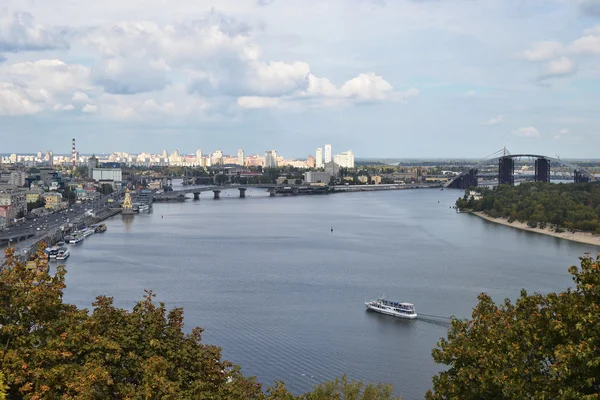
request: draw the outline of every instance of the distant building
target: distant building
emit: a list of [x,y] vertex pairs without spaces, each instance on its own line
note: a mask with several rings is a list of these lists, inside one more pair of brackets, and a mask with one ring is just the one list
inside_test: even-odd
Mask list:
[[122,170],[119,168],[94,168],[92,171],[92,179],[96,181],[112,181],[116,183],[122,182]]
[[27,173],[23,170],[15,170],[10,172],[9,184],[14,186],[23,187],[25,184],[27,176]]
[[37,189],[30,189],[30,190],[26,192],[26,202],[29,203],[36,203],[44,192],[43,190]]
[[328,172],[324,171],[309,171],[304,173],[304,179],[306,183],[323,183],[328,184],[330,181],[332,175]]
[[357,178],[359,182],[364,184],[368,183],[369,179],[370,178],[366,175],[359,175],[361,176],[357,176],[359,177]]
[[7,225],[14,221],[20,214],[25,214],[27,210],[26,195],[26,191],[20,188],[13,186],[6,186],[1,188],[0,189],[0,217],[5,217]]
[[332,148],[331,144],[326,144],[325,147],[325,153],[324,160],[325,164],[327,164],[333,161],[332,156]]
[[196,154],[196,165],[200,166],[204,166],[203,164],[203,160],[202,149],[197,149]]
[[265,153],[265,167],[269,168],[273,168],[277,167],[277,154],[276,150],[267,150]]
[[475,191],[469,191],[468,197],[471,199],[475,200],[479,200],[483,198],[483,196],[482,194]]
[[378,175],[373,175],[375,176],[371,176],[371,183],[377,185],[381,184],[382,180],[382,177]]
[[223,165],[223,153],[221,150],[217,149],[213,154],[211,158],[211,165],[214,166]]
[[323,168],[323,152],[322,148],[317,148],[316,151],[316,160],[315,167],[318,168]]
[[342,153],[334,156],[334,162],[341,167],[346,168],[354,168],[355,164],[354,163],[354,155],[351,149],[347,151]]
[[94,156],[96,155],[92,155],[89,159],[88,157],[88,178],[92,178],[92,172],[94,168],[98,168],[99,164],[99,159]]
[[239,150],[238,148],[237,164],[243,166],[244,166],[244,159],[245,161],[244,154],[244,150],[240,148]]
[[53,209],[55,210],[60,208],[62,200],[62,195],[58,193],[52,192],[50,193],[45,193],[41,196],[44,198],[45,202],[45,208],[49,209]]
[[176,165],[180,163],[181,159],[178,149],[176,149],[169,157],[169,161],[170,165]]
[[44,185],[49,186],[53,181],[57,181],[61,178],[59,178],[59,173],[53,169],[51,168],[44,168],[40,169],[40,180],[42,180],[44,184]]
[[315,168],[315,158],[311,155],[309,155],[307,161],[307,167],[310,168]]

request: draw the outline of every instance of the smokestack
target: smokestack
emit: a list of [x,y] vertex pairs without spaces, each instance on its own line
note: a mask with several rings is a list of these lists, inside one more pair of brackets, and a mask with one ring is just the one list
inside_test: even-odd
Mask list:
[[74,168],[76,165],[76,151],[75,142],[75,138],[73,138],[72,141],[72,164]]

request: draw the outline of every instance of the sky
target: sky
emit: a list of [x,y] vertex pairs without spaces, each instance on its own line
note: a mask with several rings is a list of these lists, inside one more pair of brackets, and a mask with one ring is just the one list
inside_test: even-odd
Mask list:
[[532,153],[569,158],[597,158],[600,145],[600,0],[139,0],[0,0],[0,153],[46,151],[69,153],[73,136],[81,153],[180,151],[185,154],[201,149],[206,153],[219,149],[230,155],[242,147],[248,155],[275,148],[283,156],[304,158],[330,142],[335,154],[352,148],[356,157],[484,157],[506,146],[513,153]]

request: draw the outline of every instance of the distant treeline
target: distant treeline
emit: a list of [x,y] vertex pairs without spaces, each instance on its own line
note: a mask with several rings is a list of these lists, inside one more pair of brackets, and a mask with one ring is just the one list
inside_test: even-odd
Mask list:
[[456,204],[459,209],[469,209],[475,211],[481,211],[494,218],[502,217],[508,219],[510,223],[515,220],[528,223],[531,227],[545,227],[549,224],[553,226],[558,230],[566,229],[592,232],[600,234],[600,184],[594,183],[572,183],[568,184],[538,183],[524,183],[515,186],[501,185],[494,189],[480,188],[472,189],[483,196],[476,201],[471,194],[471,190],[467,190],[464,197],[457,200]]

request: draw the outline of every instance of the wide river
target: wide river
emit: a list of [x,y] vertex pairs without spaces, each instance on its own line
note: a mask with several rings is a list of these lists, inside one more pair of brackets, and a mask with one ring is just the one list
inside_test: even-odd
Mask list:
[[542,293],[562,290],[572,285],[567,268],[586,252],[597,252],[597,248],[501,226],[467,214],[457,214],[451,207],[462,192],[454,190],[421,189],[414,190],[271,198],[262,190],[249,190],[247,199],[239,199],[237,190],[223,192],[219,201],[212,200],[212,193],[203,194],[201,200],[182,203],[154,203],[153,213],[136,215],[126,221],[121,215],[106,221],[108,232],[88,237],[83,244],[73,247],[68,266],[65,300],[88,309],[97,295],[113,296],[117,306],[130,308],[143,297],[144,289],[152,289],[169,307],[184,306],[187,330],[197,325],[205,329],[204,341],[222,347],[224,358],[242,366],[243,373],[268,384],[281,379],[297,394],[309,390],[313,384],[345,374],[351,378],[393,384],[396,392],[406,399],[419,399],[431,385],[431,377],[442,368],[434,363],[430,354],[440,337],[445,336],[449,325],[425,320],[407,321],[365,311],[363,301],[381,296],[414,303],[418,313],[439,316],[469,317],[479,292],[487,292],[497,301],[518,296],[521,288]]

